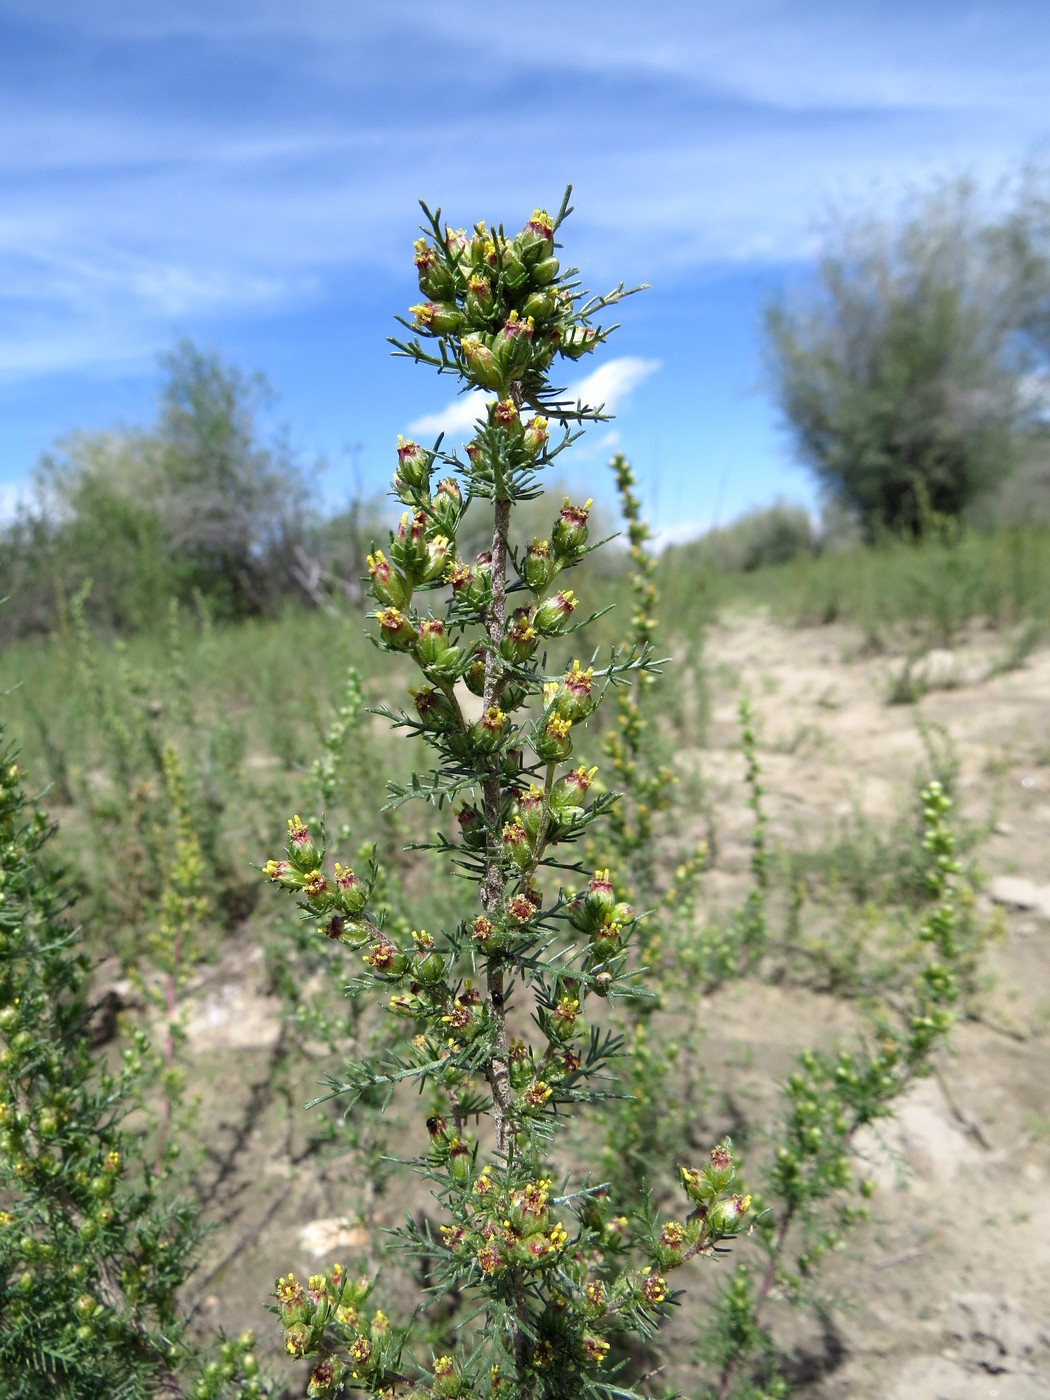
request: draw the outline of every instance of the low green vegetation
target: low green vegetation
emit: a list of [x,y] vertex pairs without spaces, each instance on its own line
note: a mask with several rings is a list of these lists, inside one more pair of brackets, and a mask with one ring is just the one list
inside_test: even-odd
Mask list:
[[921,541],[887,538],[875,545],[799,552],[787,563],[768,563],[749,572],[720,572],[709,563],[704,542],[667,549],[661,559],[660,578],[667,617],[700,625],[721,607],[738,603],[766,606],[774,618],[790,624],[817,626],[837,621],[852,622],[862,629],[866,643],[879,649],[907,651],[916,639],[932,647],[950,647],[968,625],[1000,629],[1050,623],[1050,525],[1021,525],[982,529],[943,524],[939,532],[928,533]]
[[[822,1259],[851,1236],[859,1253],[874,1184],[856,1149],[864,1128],[893,1114],[972,1003],[987,929],[974,911],[974,828],[956,810],[951,746],[930,730],[922,772],[891,830],[856,815],[798,848],[767,814],[759,699],[738,706],[747,848],[733,896],[718,904],[704,890],[722,818],[680,758],[701,751],[704,707],[663,654],[684,651],[701,690],[703,631],[719,613],[759,604],[789,623],[849,622],[868,647],[948,646],[971,624],[1020,629],[1002,665],[1021,664],[1050,607],[1050,538],[1037,526],[978,530],[947,524],[850,550],[822,552],[799,514],[780,507],[655,561],[628,463],[612,463],[629,549],[594,556],[592,504],[543,491],[552,461],[594,412],[553,398],[546,375],[556,354],[578,359],[605,339],[596,317],[626,293],[584,301],[553,253],[557,219],[537,210],[519,235],[445,230],[435,217],[415,249],[422,295],[400,352],[493,392],[465,459],[401,442],[394,485],[402,520],[367,552],[371,645],[348,589],[322,590],[283,607],[257,601],[250,571],[265,554],[249,544],[240,569],[196,542],[139,616],[80,573],[51,587],[48,609],[0,658],[3,717],[21,745],[0,773],[0,1356],[24,1361],[16,1395],[228,1397],[371,1394],[386,1400],[559,1400],[565,1396],[779,1400],[792,1386],[770,1324],[776,1308],[811,1301]],[[373,1231],[359,1253],[311,1275],[290,1254],[258,1341],[202,1337],[193,1274],[200,1228],[223,1229],[221,1203],[200,1184],[192,1012],[197,974],[212,961],[236,978],[247,947],[262,948],[279,1040],[252,1097],[298,1107],[302,1084],[327,1079],[293,1167],[316,1171],[335,1159],[339,1216],[361,1223],[393,1181],[412,1210],[389,1250]],[[716,1072],[707,1051],[722,994],[775,987],[832,998],[842,1032],[801,1041],[779,1084],[750,1095],[751,1046]],[[166,482],[202,421],[242,427],[233,461],[264,485],[275,467],[237,413],[249,386],[187,352],[150,449]],[[138,988],[138,1003],[107,1019],[101,967]],[[38,805],[51,807],[66,874],[49,862]],[[300,901],[301,919],[264,888],[258,868]],[[90,497],[94,468],[69,477]]]

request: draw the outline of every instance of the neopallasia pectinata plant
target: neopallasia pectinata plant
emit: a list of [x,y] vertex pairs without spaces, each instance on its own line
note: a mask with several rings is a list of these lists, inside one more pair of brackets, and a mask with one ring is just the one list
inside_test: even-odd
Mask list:
[[[601,658],[580,648],[564,667],[548,667],[547,650],[575,640],[590,619],[567,578],[596,545],[589,539],[590,502],[565,499],[546,538],[516,539],[515,506],[542,493],[543,474],[602,409],[564,399],[550,378],[556,364],[590,354],[611,334],[595,319],[630,293],[622,284],[606,296],[589,297],[559,260],[556,234],[569,211],[568,192],[555,218],[538,209],[513,237],[479,223],[467,234],[430,213],[414,251],[421,295],[395,351],[487,395],[464,455],[399,439],[393,490],[404,511],[386,549],[371,553],[372,636],[379,648],[418,670],[409,706],[382,706],[383,714],[429,746],[434,764],[391,792],[391,801],[419,798],[434,805],[436,827],[430,850],[474,882],[473,905],[455,926],[394,937],[369,909],[376,871],[327,866],[323,831],[292,818],[285,858],[268,861],[264,873],[298,897],[306,916],[357,962],[353,991],[378,998],[405,1031],[394,1049],[331,1076],[330,1089],[350,1110],[363,1095],[405,1084],[421,1090],[417,1169],[445,1217],[437,1232],[410,1220],[401,1241],[429,1259],[430,1299],[459,1298],[455,1341],[437,1356],[414,1353],[411,1326],[367,1302],[382,1282],[345,1271],[277,1281],[276,1307],[291,1355],[311,1358],[310,1395],[333,1396],[355,1390],[391,1398],[632,1396],[619,1365],[620,1341],[653,1334],[676,1298],[667,1275],[691,1257],[714,1254],[752,1223],[728,1141],[717,1143],[701,1166],[680,1169],[685,1199],[679,1219],[656,1219],[642,1202],[614,1202],[602,1182],[566,1169],[565,1133],[582,1113],[611,1092],[620,1038],[599,1024],[607,1000],[639,993],[639,966],[632,947],[640,917],[617,893],[619,872],[583,868],[576,843],[617,801],[578,755],[583,733],[608,692],[654,670],[649,648],[627,643]],[[490,546],[474,558],[460,557],[456,534],[469,504],[490,514]]]

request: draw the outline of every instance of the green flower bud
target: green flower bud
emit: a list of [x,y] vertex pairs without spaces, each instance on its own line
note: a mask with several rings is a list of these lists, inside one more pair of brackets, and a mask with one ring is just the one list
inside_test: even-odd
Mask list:
[[469,261],[471,253],[472,243],[463,228],[454,230],[446,224],[445,231],[445,246],[456,265]]
[[419,238],[414,245],[415,254],[414,259],[417,270],[420,290],[424,296],[437,301],[449,301],[455,295],[456,280],[452,271],[425,238]]
[[566,496],[558,519],[555,524],[552,536],[553,551],[556,559],[564,563],[574,563],[583,555],[588,535],[588,520],[593,501],[589,498],[583,506],[574,506]]
[[518,379],[528,367],[531,356],[531,344],[534,332],[534,325],[531,319],[521,320],[516,311],[512,311],[502,329],[497,335],[493,349],[496,361],[506,380]]
[[502,839],[504,852],[519,869],[525,870],[532,861],[534,853],[532,843],[520,819],[515,818],[503,826]]
[[447,732],[459,728],[461,722],[454,702],[442,691],[428,687],[421,690],[414,695],[415,708],[424,727],[433,732]]
[[700,1206],[709,1206],[717,1194],[706,1174],[695,1169],[679,1166],[680,1179],[689,1200]]
[[578,997],[562,996],[549,1016],[548,1028],[551,1038],[563,1045],[579,1035],[583,1029],[579,1016],[580,1003]]
[[535,839],[543,822],[545,811],[544,800],[542,790],[533,784],[526,793],[520,796],[518,800],[518,816],[527,834],[531,839]]
[[402,574],[396,571],[387,559],[381,549],[366,557],[371,581],[371,592],[380,604],[401,608],[407,604],[411,596],[411,586]]
[[338,891],[339,902],[344,912],[352,917],[364,909],[368,896],[368,889],[364,881],[357,877],[353,870],[342,866],[337,861],[334,868],[334,883]]
[[323,851],[319,851],[312,839],[309,830],[298,815],[288,820],[289,838],[287,849],[290,861],[300,871],[307,874],[315,870],[323,859]]
[[733,1196],[717,1202],[711,1210],[708,1219],[709,1227],[714,1233],[726,1235],[739,1233],[746,1224],[751,1201],[750,1195]]
[[555,784],[550,793],[549,806],[552,815],[562,826],[569,826],[583,814],[586,794],[598,770],[594,767],[588,770],[582,765],[566,775]]
[[727,1138],[710,1151],[710,1165],[705,1169],[705,1174],[716,1192],[722,1192],[729,1186],[733,1179],[735,1171],[732,1157],[730,1140]]
[[283,888],[291,890],[299,890],[303,888],[304,874],[297,870],[288,860],[274,860],[270,859],[262,868],[263,874]]
[[495,241],[489,233],[485,221],[481,220],[474,225],[473,236],[466,247],[471,267],[475,270],[486,270],[490,273],[498,268],[498,259]]
[[454,303],[429,301],[408,308],[416,321],[417,328],[436,336],[443,336],[457,333],[464,326],[464,315]]
[[535,262],[530,270],[530,280],[536,287],[546,287],[556,279],[560,270],[559,258],[552,255]]
[[375,616],[380,628],[379,640],[389,650],[408,651],[416,645],[417,633],[406,616],[396,606],[380,610]]
[[558,305],[558,299],[556,293],[551,289],[545,287],[530,294],[522,308],[522,315],[533,319],[538,322],[546,319],[553,315]]
[[481,388],[500,390],[504,388],[507,378],[492,349],[483,343],[478,335],[464,336],[460,343],[468,377]]
[[441,480],[437,485],[431,505],[435,523],[449,539],[454,538],[463,509],[462,496],[459,485],[454,478],[450,477]]
[[485,562],[477,562],[473,565],[458,564],[449,571],[448,580],[452,587],[456,604],[469,609],[478,614],[483,614],[491,603],[492,595],[491,564],[485,556]]
[[502,743],[507,728],[507,715],[496,707],[490,707],[479,721],[472,725],[469,732],[472,745],[476,752],[491,753],[496,751]]
[[514,293],[525,287],[528,280],[529,274],[520,253],[513,243],[504,244],[500,252],[500,269],[504,285]]
[[591,965],[600,965],[619,952],[622,946],[621,930],[614,922],[600,927],[592,934],[589,952],[590,956],[589,960]]
[[568,626],[578,602],[572,589],[558,592],[539,606],[536,611],[534,621],[535,629],[545,636],[555,636],[564,632]]
[[529,740],[538,758],[544,762],[559,762],[564,760],[572,753],[571,721],[558,714],[554,713],[536,723]]
[[496,305],[496,299],[491,278],[482,271],[474,271],[467,280],[467,290],[464,306],[466,317],[469,323],[480,328],[487,327]]
[[384,935],[373,940],[368,953],[364,955],[363,960],[377,975],[396,981],[405,974],[411,964],[408,956],[400,950]]
[[424,667],[434,665],[451,647],[446,635],[443,622],[436,618],[427,618],[420,623],[414,650],[418,661]]
[[599,698],[593,691],[593,669],[582,670],[578,660],[574,660],[570,668],[559,683],[554,698],[555,709],[558,714],[572,723],[577,723],[590,715],[597,706]]
[[522,665],[532,657],[538,645],[538,636],[532,624],[531,611],[528,607],[522,607],[513,613],[500,648],[500,653],[503,658],[515,665]]
[[532,266],[541,259],[549,255],[553,248],[554,232],[553,220],[545,210],[536,209],[527,223],[514,240],[514,247],[526,265]]
[[517,406],[511,397],[491,403],[489,410],[489,417],[491,425],[504,429],[507,435],[512,441],[517,442],[521,440],[524,434],[524,429]]
[[571,924],[581,932],[590,934],[610,922],[616,901],[613,886],[609,876],[609,870],[598,870],[584,892],[576,897],[569,906],[569,917]]
[[304,1356],[308,1351],[310,1343],[310,1330],[303,1323],[297,1323],[286,1330],[285,1350],[294,1357]]
[[549,440],[549,420],[541,415],[535,415],[525,426],[523,438],[525,447],[531,458],[537,457],[543,450]]
[[475,696],[482,697],[484,693],[487,651],[481,647],[477,647],[475,653],[475,659],[464,675],[464,681],[469,691]]
[[421,573],[420,582],[431,582],[439,578],[445,573],[450,557],[449,540],[441,535],[437,535],[426,541],[426,554]]
[[557,571],[557,566],[554,562],[549,542],[536,537],[528,547],[521,568],[521,577],[528,587],[536,594],[544,593]]
[[319,868],[304,875],[303,891],[307,898],[319,905],[326,904],[331,894],[331,887]]
[[427,493],[432,467],[433,455],[411,440],[406,441],[399,435],[397,450],[397,478],[401,485],[421,494]]
[[453,1180],[462,1185],[470,1181],[472,1174],[472,1161],[470,1149],[457,1137],[449,1147],[448,1163],[449,1173]]
[[573,360],[578,360],[585,354],[594,350],[599,342],[599,334],[593,327],[576,325],[569,328],[562,333],[558,345],[558,349],[561,354]]
[[[455,680],[462,662],[461,649],[457,646],[448,645],[432,662],[425,664],[425,672],[427,676],[437,680]],[[450,737],[457,738],[456,731],[451,731]]]
[[413,974],[423,986],[434,986],[442,981],[448,969],[447,960],[441,955],[430,951],[419,961],[415,965]]
[[407,512],[402,513],[397,532],[391,539],[391,554],[394,562],[412,583],[422,582],[429,562],[426,533],[427,519],[423,511]]
[[[521,773],[523,765],[523,752],[520,748],[510,747],[503,752],[500,768],[502,777],[508,781],[512,781]],[[511,699],[518,688],[513,686],[508,686],[504,694],[503,702],[509,709],[515,707],[518,702]]]

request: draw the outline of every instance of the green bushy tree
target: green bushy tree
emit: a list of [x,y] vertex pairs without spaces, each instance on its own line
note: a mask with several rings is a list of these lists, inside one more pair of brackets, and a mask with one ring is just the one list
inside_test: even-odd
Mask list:
[[263,376],[246,374],[186,341],[161,358],[164,376],[156,422],[147,427],[74,435],[43,457],[35,477],[35,492],[14,521],[0,532],[0,591],[14,600],[0,621],[4,630],[42,630],[50,627],[64,602],[90,581],[89,615],[95,624],[119,633],[153,626],[169,600],[205,599],[214,617],[235,619],[279,609],[292,585],[297,546],[307,539],[313,516],[304,506],[303,471],[282,433],[269,431],[265,418],[273,397]]
[[880,529],[920,534],[926,521],[937,516],[958,516],[1004,481],[1016,459],[1020,437],[1031,425],[1033,401],[1029,381],[1041,323],[1032,308],[1032,289],[1047,275],[1033,223],[1035,201],[1020,187],[1013,224],[983,213],[971,183],[957,180],[912,197],[898,217],[867,213],[834,221],[825,230],[813,284],[799,299],[777,298],[765,310],[766,357],[772,388],[800,459],[812,470],[827,497],[857,517],[870,537]]

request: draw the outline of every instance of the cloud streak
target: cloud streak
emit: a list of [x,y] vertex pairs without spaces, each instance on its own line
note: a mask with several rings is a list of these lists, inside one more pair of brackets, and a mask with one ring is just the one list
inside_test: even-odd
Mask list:
[[[82,420],[104,422],[114,385],[145,384],[156,348],[186,334],[268,369],[284,392],[298,374],[319,450],[337,454],[340,414],[363,443],[410,414],[361,348],[381,344],[390,308],[415,300],[408,254],[419,220],[416,198],[440,199],[451,222],[517,220],[574,182],[578,212],[564,229],[566,261],[581,266],[596,291],[623,278],[655,285],[644,312],[626,317],[630,351],[571,384],[571,396],[623,409],[625,446],[649,415],[643,444],[652,454],[696,391],[693,350],[712,372],[753,382],[753,369],[704,348],[723,339],[723,326],[698,326],[706,286],[720,279],[774,280],[812,255],[812,219],[825,201],[892,200],[901,189],[955,169],[995,182],[1047,132],[1050,44],[1044,0],[916,0],[905,9],[870,0],[832,7],[813,0],[664,0],[657,23],[640,23],[634,0],[545,0],[501,10],[500,25],[465,30],[457,7],[398,0],[369,5],[337,0],[93,0],[0,0],[0,181],[0,381],[10,433],[0,479],[22,470],[33,448]],[[411,421],[408,430],[420,437],[467,435],[484,402],[461,397]],[[742,295],[726,315],[747,320],[755,303]],[[454,101],[444,93],[448,74],[456,74]],[[353,370],[340,369],[352,339]],[[597,432],[579,450],[594,454]],[[655,384],[656,355],[667,363]]]
[[[624,407],[637,387],[660,369],[660,361],[632,356],[622,356],[605,362],[589,374],[574,381],[566,389],[562,397],[565,401],[593,408],[602,408],[613,416]],[[431,439],[443,434],[450,437],[465,438],[471,434],[476,420],[483,417],[487,405],[495,396],[476,391],[459,396],[440,409],[412,420],[405,431],[414,438]]]

